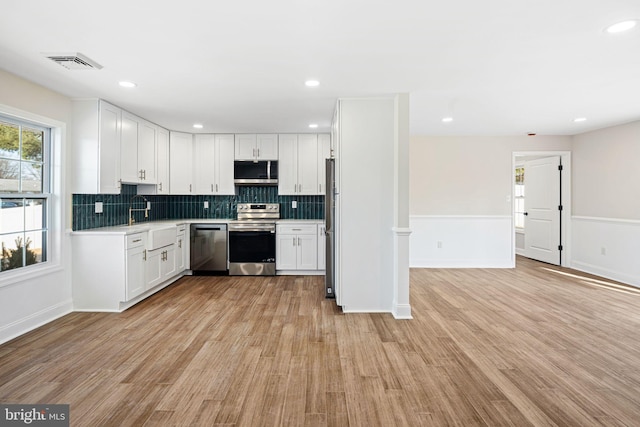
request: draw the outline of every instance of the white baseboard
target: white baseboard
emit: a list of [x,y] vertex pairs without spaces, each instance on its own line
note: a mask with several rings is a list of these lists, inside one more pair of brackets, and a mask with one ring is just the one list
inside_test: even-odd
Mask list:
[[411,312],[411,306],[408,304],[403,304],[401,305],[396,305],[394,308],[392,313],[395,319],[397,319],[408,320],[413,319]]
[[617,271],[607,269],[600,266],[585,263],[577,261],[573,261],[570,268],[586,273],[595,275],[600,277],[634,286],[640,288],[640,282],[638,281],[638,277],[621,273]]
[[0,344],[7,342],[17,337],[59,318],[72,312],[73,310],[73,301],[68,300],[47,308],[21,319],[0,327]]

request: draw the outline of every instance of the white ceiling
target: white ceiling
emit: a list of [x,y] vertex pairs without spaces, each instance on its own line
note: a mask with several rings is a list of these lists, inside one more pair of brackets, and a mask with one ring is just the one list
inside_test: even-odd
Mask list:
[[[72,97],[100,97],[170,129],[191,132],[195,121],[205,124],[201,132],[309,132],[308,123],[319,123],[318,131],[328,131],[337,97],[363,97],[408,92],[411,100],[411,133],[425,135],[519,135],[529,133],[567,135],[640,119],[640,26],[626,33],[613,35],[602,32],[605,26],[622,20],[640,17],[640,0],[345,0],[237,0],[127,1],[47,0],[2,0],[0,23],[0,68]],[[44,54],[80,52],[105,67],[98,71],[70,71],[45,58]],[[122,89],[117,82],[125,79],[138,83],[136,89]],[[303,81],[313,78],[322,82],[315,90],[305,87]],[[444,125],[442,116],[453,116],[455,121]],[[588,117],[585,123],[573,123],[575,117]]]

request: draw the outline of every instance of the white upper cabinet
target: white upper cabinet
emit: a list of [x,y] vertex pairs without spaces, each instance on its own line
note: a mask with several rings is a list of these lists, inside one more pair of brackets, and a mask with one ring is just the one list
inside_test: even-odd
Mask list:
[[299,194],[311,195],[318,194],[318,162],[317,158],[318,152],[317,146],[318,140],[317,135],[313,134],[302,134],[298,136],[298,172]]
[[194,194],[214,194],[215,187],[214,186],[215,177],[214,172],[215,146],[215,138],[213,134],[195,134],[194,139]]
[[138,118],[130,113],[123,112],[122,117],[122,129],[120,145],[120,156],[121,178],[122,182],[127,183],[135,183],[139,182],[138,165]]
[[92,100],[72,100],[72,124],[70,128],[70,136],[73,148],[72,152],[73,160],[72,192],[83,194],[120,194],[120,145],[122,110],[102,100],[96,99]]
[[257,152],[257,156],[258,160],[278,160],[278,134],[257,134],[256,137]]
[[194,194],[230,195],[236,194],[233,179],[234,145],[234,135],[230,135],[196,134],[194,138],[194,162],[195,172],[194,183],[195,187]]
[[298,135],[286,134],[279,135],[278,180],[278,193],[281,195],[315,195],[319,193],[318,178],[318,138],[316,134],[300,134]]
[[138,142],[138,167],[141,178],[139,182],[145,184],[155,184],[157,181],[156,170],[157,166],[157,149],[158,127],[152,123],[142,120],[140,120],[138,129],[139,133]]
[[235,195],[234,174],[234,143],[235,139],[233,134],[219,134],[215,136],[215,161],[214,165],[215,181],[215,194],[224,195]]
[[[155,169],[155,185],[138,185],[137,194],[147,194],[156,195],[169,194],[169,184],[170,180],[169,171],[169,131],[160,127],[155,127],[155,164],[153,168]],[[139,146],[138,154],[139,158],[143,157],[153,158],[152,154],[147,155],[143,154]],[[150,176],[151,166],[140,166],[146,167],[148,179]],[[142,181],[138,184],[147,184],[148,182]],[[146,126],[140,126],[141,130],[146,128]]]
[[157,126],[127,112],[123,112],[122,117],[122,129],[120,145],[120,154],[121,178],[122,182],[134,184],[140,183],[145,184],[156,184],[156,150]]
[[278,195],[293,195],[297,194],[298,185],[297,174],[297,145],[298,137],[294,134],[280,134],[279,139],[278,175]]
[[330,134],[319,134],[318,137],[318,194],[324,195],[326,191],[326,164],[325,160],[331,156],[331,138]]
[[278,160],[278,134],[235,134],[235,160]]
[[157,160],[156,167],[157,185],[156,194],[169,194],[169,184],[170,180],[169,169],[170,166],[169,161],[169,131],[162,128],[158,128],[157,139]]
[[186,195],[193,194],[193,134],[177,132],[170,132],[170,194],[181,194]]

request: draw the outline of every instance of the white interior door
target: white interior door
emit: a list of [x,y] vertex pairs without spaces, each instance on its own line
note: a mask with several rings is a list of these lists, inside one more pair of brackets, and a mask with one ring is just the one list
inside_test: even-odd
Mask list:
[[561,211],[559,207],[561,203],[560,196],[560,156],[554,156],[546,158],[525,162],[525,253],[526,257],[553,264],[559,265],[561,260],[560,239],[560,219]]

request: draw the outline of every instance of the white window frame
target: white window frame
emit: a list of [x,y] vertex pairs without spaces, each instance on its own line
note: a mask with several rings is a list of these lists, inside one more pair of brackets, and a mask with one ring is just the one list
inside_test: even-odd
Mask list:
[[17,198],[46,198],[47,208],[46,217],[48,234],[46,241],[47,261],[15,269],[0,272],[0,288],[12,285],[53,273],[62,269],[65,231],[63,220],[65,216],[64,168],[64,147],[63,141],[66,135],[66,126],[63,122],[11,107],[0,103],[0,115],[21,122],[25,122],[50,129],[50,140],[48,150],[48,163],[45,167],[46,179],[43,173],[43,181],[48,178],[48,193],[4,193],[2,197]]

